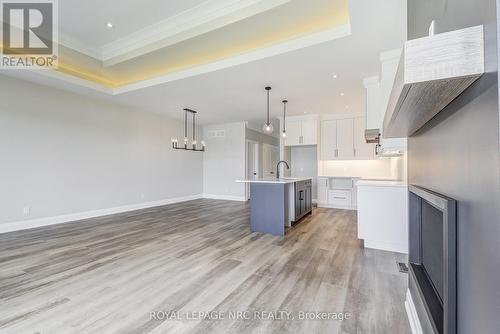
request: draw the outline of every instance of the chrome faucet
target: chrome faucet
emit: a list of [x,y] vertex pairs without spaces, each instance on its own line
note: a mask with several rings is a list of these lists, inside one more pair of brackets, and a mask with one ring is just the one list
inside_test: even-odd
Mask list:
[[276,178],[278,179],[280,178],[279,167],[281,163],[284,163],[286,165],[287,169],[291,169],[290,168],[287,162],[283,160],[282,160],[278,162],[276,168]]

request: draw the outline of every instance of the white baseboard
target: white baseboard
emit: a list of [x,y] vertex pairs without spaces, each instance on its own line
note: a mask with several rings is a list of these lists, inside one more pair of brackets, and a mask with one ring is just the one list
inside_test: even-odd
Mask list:
[[57,216],[12,222],[0,224],[0,234],[15,231],[29,229],[63,223],[68,223],[78,221],[85,219],[125,212],[148,208],[187,201],[202,198],[201,194],[172,198],[155,201],[139,203],[116,207],[76,213]]
[[202,196],[203,198],[212,199],[226,200],[233,201],[246,201],[246,200],[245,196],[234,196],[222,195],[208,194],[204,193]]
[[366,248],[370,248],[388,251],[402,253],[406,254],[408,253],[408,249],[406,245],[402,244],[392,243],[383,242],[368,240],[364,239],[364,247]]
[[420,323],[411,294],[409,289],[407,289],[406,296],[405,307],[406,311],[409,321],[412,334],[423,334],[423,332]]

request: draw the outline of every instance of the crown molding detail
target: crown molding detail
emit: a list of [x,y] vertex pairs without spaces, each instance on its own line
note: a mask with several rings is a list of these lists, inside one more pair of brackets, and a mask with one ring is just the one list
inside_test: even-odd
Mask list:
[[244,19],[269,10],[282,5],[292,0],[232,0],[229,5],[226,0],[207,0],[201,4],[171,17],[133,33],[123,38],[103,46],[101,52],[104,66],[110,66],[189,39]]
[[66,47],[83,54],[97,60],[102,61],[102,52],[100,49],[81,42],[67,35],[60,32],[59,35],[59,45]]
[[128,92],[161,84],[223,69],[274,56],[333,40],[347,36],[351,34],[350,24],[340,26],[319,32],[289,40],[284,42],[275,44],[269,47],[259,49],[211,63],[194,67],[190,69],[180,71],[161,76],[151,79],[145,80],[119,87],[113,89],[114,95]]

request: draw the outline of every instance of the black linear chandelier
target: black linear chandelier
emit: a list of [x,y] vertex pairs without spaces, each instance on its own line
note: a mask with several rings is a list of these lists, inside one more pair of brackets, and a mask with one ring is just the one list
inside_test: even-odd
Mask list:
[[[201,144],[201,149],[197,149],[197,143],[195,135],[196,133],[195,116],[198,112],[193,110],[186,108],[184,110],[184,142],[183,146],[179,146],[177,137],[172,139],[172,149],[180,149],[190,151],[205,151],[205,143],[202,139]],[[188,115],[192,115],[192,138],[191,145],[188,146]]]

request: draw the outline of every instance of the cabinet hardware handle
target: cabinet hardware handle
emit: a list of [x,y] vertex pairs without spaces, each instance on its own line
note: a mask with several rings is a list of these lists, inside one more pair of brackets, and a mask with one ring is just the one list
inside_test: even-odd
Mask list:
[[303,190],[299,191],[299,200],[302,201],[303,200],[303,196],[301,195],[303,195],[303,191],[301,191]]
[[348,198],[342,197],[337,197],[335,196],[332,198],[337,199],[344,199],[344,200]]

